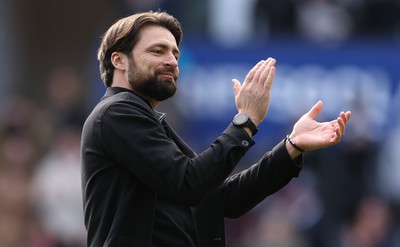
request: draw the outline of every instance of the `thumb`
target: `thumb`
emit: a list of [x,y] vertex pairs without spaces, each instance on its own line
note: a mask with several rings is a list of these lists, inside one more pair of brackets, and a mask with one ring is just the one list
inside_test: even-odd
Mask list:
[[323,103],[320,99],[310,110],[307,114],[311,119],[315,119],[319,114],[321,111],[323,107]]
[[241,89],[241,85],[239,81],[236,79],[232,79],[233,88],[235,96],[237,96],[239,93]]

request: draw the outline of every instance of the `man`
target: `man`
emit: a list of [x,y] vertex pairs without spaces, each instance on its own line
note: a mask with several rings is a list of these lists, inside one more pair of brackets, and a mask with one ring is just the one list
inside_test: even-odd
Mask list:
[[179,49],[182,33],[181,24],[166,12],[147,12],[130,16],[117,21],[104,35],[98,54],[101,76],[107,88],[106,93],[85,122],[82,135],[82,181],[85,221],[88,233],[88,246],[127,246],[200,247],[225,246],[224,227],[224,217],[238,217],[249,211],[267,196],[277,191],[299,174],[302,164],[301,152],[337,144],[343,135],[351,112],[342,112],[336,120],[320,123],[314,120],[322,108],[322,101],[318,103],[296,123],[291,134],[250,168],[235,175],[229,176],[240,159],[255,142],[250,137],[257,133],[257,127],[266,116],[270,100],[270,92],[275,73],[275,59],[262,60],[252,68],[242,85],[238,80],[232,80],[238,114],[227,128],[206,151],[197,154],[187,146],[165,120],[165,114],[155,110],[159,102],[173,96],[177,88]]

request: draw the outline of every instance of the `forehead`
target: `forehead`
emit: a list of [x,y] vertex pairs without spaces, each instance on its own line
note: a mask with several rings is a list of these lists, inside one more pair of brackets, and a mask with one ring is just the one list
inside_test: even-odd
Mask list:
[[166,28],[161,26],[149,25],[145,26],[140,29],[140,38],[136,46],[141,47],[149,47],[156,44],[161,44],[172,47],[177,50],[177,44],[175,38],[171,32]]

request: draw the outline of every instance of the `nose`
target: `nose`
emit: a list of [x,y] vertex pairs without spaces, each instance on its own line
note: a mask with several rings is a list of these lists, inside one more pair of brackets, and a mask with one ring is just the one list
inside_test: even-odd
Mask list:
[[174,68],[178,67],[178,61],[174,54],[170,53],[169,52],[164,62],[164,65],[168,67],[172,67]]

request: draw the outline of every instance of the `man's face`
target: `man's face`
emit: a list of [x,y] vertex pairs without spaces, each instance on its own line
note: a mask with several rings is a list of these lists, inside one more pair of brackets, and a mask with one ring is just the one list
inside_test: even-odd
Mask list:
[[156,101],[162,101],[173,96],[177,89],[177,79],[179,74],[178,61],[180,53],[173,35],[168,29],[158,26],[144,26],[140,32],[140,39],[134,47],[132,53],[129,59],[129,65],[127,71],[127,78],[133,90],[142,95]]

